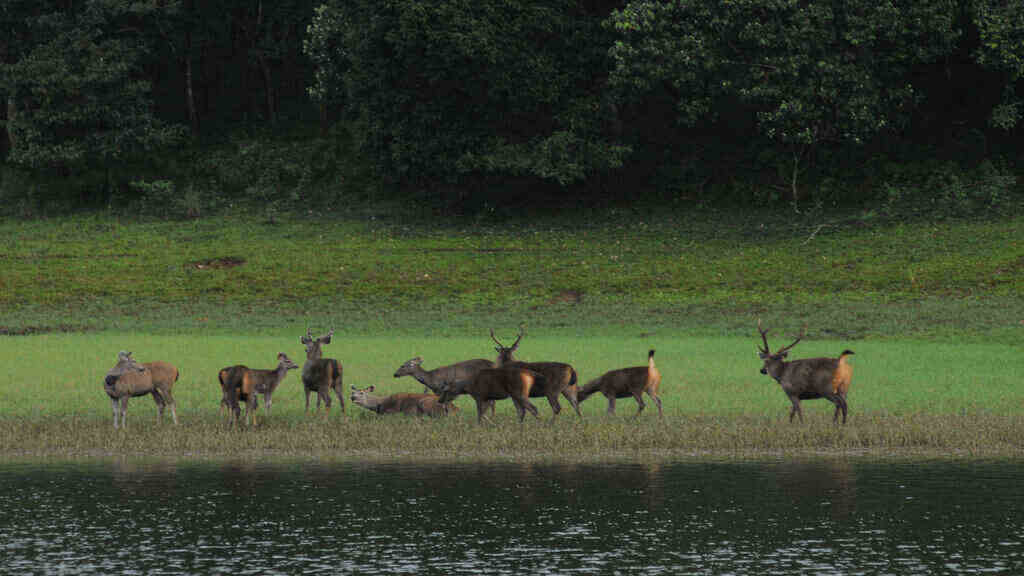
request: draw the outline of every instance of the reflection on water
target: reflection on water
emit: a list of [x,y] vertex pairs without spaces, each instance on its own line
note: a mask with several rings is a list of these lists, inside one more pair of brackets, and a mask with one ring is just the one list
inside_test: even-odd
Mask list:
[[93,574],[441,573],[484,574],[570,573],[911,574],[1024,571],[1024,464],[1017,462],[934,462],[882,463],[865,460],[751,463],[696,462],[625,465],[499,465],[339,464],[319,465],[165,464],[0,464],[0,573]]

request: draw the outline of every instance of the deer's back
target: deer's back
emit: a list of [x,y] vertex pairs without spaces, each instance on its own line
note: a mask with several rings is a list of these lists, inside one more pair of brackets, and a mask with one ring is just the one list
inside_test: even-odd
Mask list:
[[827,391],[831,392],[832,381],[836,371],[838,360],[834,358],[809,358],[791,361],[787,363],[780,382],[783,386],[799,394],[802,399],[805,395],[809,399],[821,397]]
[[154,387],[158,387],[165,390],[170,390],[179,378],[179,371],[175,366],[167,362],[158,361],[148,362],[142,364],[151,375]]
[[529,395],[535,397],[543,396],[550,392],[555,394],[576,383],[574,368],[569,364],[558,362],[523,362],[518,361],[505,364],[505,366],[530,370],[543,378],[535,379]]

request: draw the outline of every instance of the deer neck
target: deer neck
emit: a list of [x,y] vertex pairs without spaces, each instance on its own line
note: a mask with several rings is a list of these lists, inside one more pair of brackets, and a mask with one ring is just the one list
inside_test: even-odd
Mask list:
[[434,383],[437,378],[435,371],[427,371],[419,365],[417,365],[412,368],[411,376],[420,383],[433,390],[435,386]]

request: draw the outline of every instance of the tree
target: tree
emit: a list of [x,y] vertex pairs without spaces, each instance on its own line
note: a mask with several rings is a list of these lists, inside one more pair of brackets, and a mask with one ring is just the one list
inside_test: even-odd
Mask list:
[[382,174],[427,188],[439,182],[456,183],[479,177],[525,177],[545,179],[564,185],[621,163],[626,149],[608,142],[609,110],[602,98],[608,67],[606,50],[608,33],[599,24],[610,8],[565,0],[557,2],[535,0],[375,1],[334,1],[319,9],[308,31],[307,52],[318,67],[310,94],[326,105],[343,106],[348,117],[362,125],[364,149]]
[[181,135],[180,127],[165,124],[155,117],[149,96],[150,84],[143,74],[140,65],[148,48],[147,39],[141,32],[144,20],[153,8],[127,0],[90,0],[78,6],[63,8],[54,6],[31,19],[23,37],[31,40],[15,57],[2,64],[3,91],[8,97],[7,129],[12,141],[8,161],[34,168],[57,167],[72,170],[92,161],[111,162],[139,152],[169,145]]
[[723,112],[722,103],[746,106],[756,118],[756,126],[766,138],[789,149],[791,198],[795,205],[798,198],[798,174],[821,145],[863,144],[881,132],[905,126],[920,95],[910,80],[912,68],[947,54],[961,34],[954,21],[959,12],[954,0],[887,2],[860,0],[841,3],[792,0],[740,0],[719,3],[696,0],[640,0],[613,14],[610,21],[618,36],[610,52],[616,64],[611,80],[623,98],[641,98],[655,88],[670,93],[677,106],[677,121],[685,125],[708,124]]

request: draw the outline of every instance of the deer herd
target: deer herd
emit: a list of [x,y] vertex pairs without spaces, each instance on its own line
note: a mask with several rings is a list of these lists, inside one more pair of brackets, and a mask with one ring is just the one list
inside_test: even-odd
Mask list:
[[[387,396],[373,395],[375,387],[350,387],[350,402],[376,413],[443,417],[458,411],[452,400],[463,394],[471,396],[476,404],[478,422],[482,424],[489,410],[493,417],[495,401],[508,398],[514,403],[520,423],[528,412],[539,419],[538,411],[530,399],[545,397],[551,406],[553,423],[562,410],[559,397],[563,397],[581,418],[580,404],[598,391],[607,398],[607,414],[613,415],[617,399],[633,397],[637,404],[636,418],[645,410],[644,394],[653,402],[662,418],[662,404],[659,394],[661,375],[654,362],[655,350],[649,350],[647,365],[610,370],[580,387],[576,370],[564,362],[524,362],[513,358],[526,331],[520,326],[517,339],[506,347],[490,332],[497,354],[496,360],[474,359],[427,370],[422,367],[423,359],[417,356],[400,365],[393,377],[411,376],[425,387],[423,393],[398,393]],[[800,400],[824,398],[835,404],[833,422],[837,422],[841,411],[844,425],[847,418],[847,395],[852,377],[852,366],[846,361],[853,352],[845,349],[837,358],[814,358],[786,361],[787,353],[803,338],[805,331],[788,345],[771,352],[766,334],[759,319],[757,326],[764,348],[759,347],[759,356],[764,362],[760,372],[776,380],[792,404],[789,421],[796,415],[803,421]],[[111,400],[114,428],[126,426],[128,398],[151,394],[158,407],[158,418],[162,420],[165,408],[169,407],[174,423],[178,423],[172,389],[179,376],[177,368],[166,362],[137,363],[130,352],[120,351],[116,365],[105,375],[104,390]],[[266,416],[270,415],[273,394],[290,370],[300,367],[284,353],[278,353],[276,369],[254,369],[238,364],[221,369],[217,375],[221,390],[220,403],[232,426],[239,420],[243,403],[248,424],[255,426],[258,395],[262,395]],[[328,416],[332,404],[331,391],[337,396],[342,412],[345,408],[342,362],[323,356],[323,346],[331,343],[333,330],[315,339],[309,330],[300,339],[307,355],[301,371],[306,413],[310,407],[310,393],[317,392],[316,411],[323,403]]]

